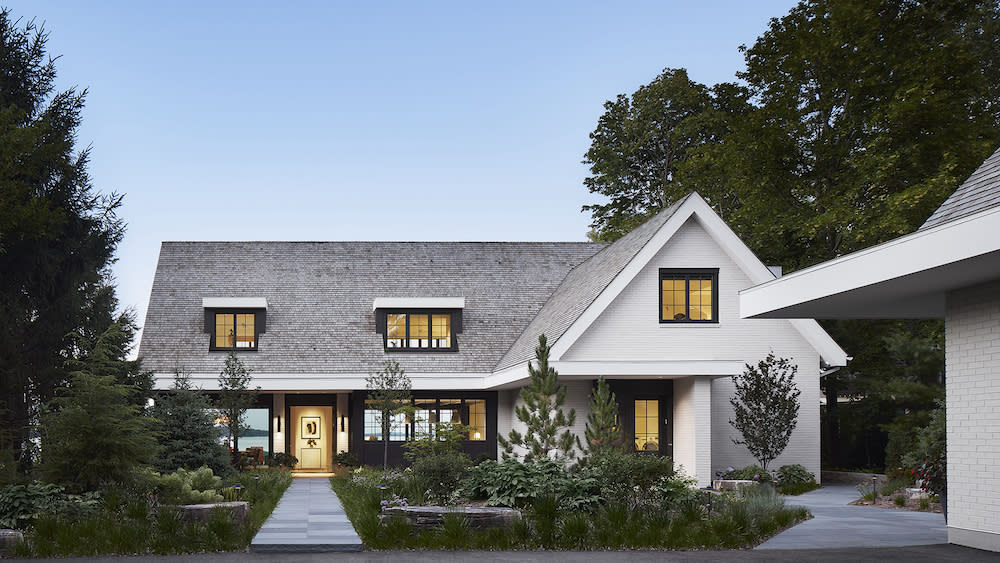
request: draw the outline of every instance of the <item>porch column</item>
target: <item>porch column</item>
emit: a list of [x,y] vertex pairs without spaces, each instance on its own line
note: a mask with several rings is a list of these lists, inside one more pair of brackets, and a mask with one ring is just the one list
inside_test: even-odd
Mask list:
[[681,466],[686,476],[696,478],[698,487],[710,486],[712,478],[711,457],[712,438],[711,433],[712,424],[711,417],[711,378],[693,376],[674,380],[673,447],[675,466]]

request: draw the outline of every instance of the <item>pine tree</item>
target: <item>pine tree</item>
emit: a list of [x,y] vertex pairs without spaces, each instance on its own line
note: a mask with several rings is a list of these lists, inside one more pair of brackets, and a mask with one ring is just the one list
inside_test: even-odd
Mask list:
[[151,413],[156,422],[155,426],[161,435],[160,442],[163,447],[154,464],[161,472],[173,472],[180,468],[192,470],[205,465],[211,468],[216,475],[222,475],[231,470],[226,449],[219,441],[219,433],[213,422],[214,416],[211,402],[208,396],[192,386],[189,376],[177,370],[175,374],[174,384],[170,391],[159,393]]
[[528,363],[530,380],[529,385],[521,389],[520,395],[524,403],[515,408],[516,417],[527,427],[523,435],[515,429],[511,430],[508,437],[498,436],[498,441],[504,451],[503,456],[505,460],[514,456],[514,446],[525,448],[524,461],[547,459],[554,455],[556,459],[571,459],[575,456],[574,445],[578,441],[569,429],[575,422],[575,409],[570,409],[568,415],[561,409],[566,397],[566,387],[558,384],[558,372],[549,366],[548,361],[550,350],[544,334],[539,337],[539,344],[535,349],[537,366]]
[[622,429],[617,422],[619,406],[614,395],[603,376],[598,379],[597,384],[592,390],[589,400],[590,409],[585,430],[585,445],[578,444],[586,454],[591,455],[614,452],[622,450],[624,441]]
[[789,359],[775,357],[772,352],[755,366],[747,364],[744,372],[734,378],[736,390],[730,402],[734,410],[735,420],[731,419],[730,424],[743,435],[743,440],[733,439],[734,444],[746,446],[750,453],[764,469],[785,450],[796,425],[799,406],[798,396],[802,393],[795,385],[794,378],[797,368]]

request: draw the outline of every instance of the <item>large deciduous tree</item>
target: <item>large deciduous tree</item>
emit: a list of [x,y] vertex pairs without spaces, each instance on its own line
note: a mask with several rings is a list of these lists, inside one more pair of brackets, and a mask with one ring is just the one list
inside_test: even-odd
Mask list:
[[114,316],[114,292],[107,273],[116,246],[124,232],[124,223],[115,215],[122,199],[117,195],[102,196],[93,190],[87,170],[88,151],[76,149],[75,142],[86,91],[54,91],[55,61],[46,54],[47,33],[31,21],[25,23],[0,8],[0,273],[0,425],[3,429],[1,449],[11,451],[24,467],[29,461],[29,427],[37,418],[37,406],[52,400],[56,389],[70,381],[65,359],[81,359],[85,354],[76,335],[85,335],[84,341],[93,342],[117,320]]

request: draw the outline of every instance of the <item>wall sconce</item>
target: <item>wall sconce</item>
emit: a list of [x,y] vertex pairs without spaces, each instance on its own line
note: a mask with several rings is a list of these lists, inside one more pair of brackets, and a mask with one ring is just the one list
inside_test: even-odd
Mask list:
[[281,417],[279,416],[275,416],[276,432],[281,432]]
[[340,417],[340,429],[342,432],[345,431],[345,416],[342,414]]

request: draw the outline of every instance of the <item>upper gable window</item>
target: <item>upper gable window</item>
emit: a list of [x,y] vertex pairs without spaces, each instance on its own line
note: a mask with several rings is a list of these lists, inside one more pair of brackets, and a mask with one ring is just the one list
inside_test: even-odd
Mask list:
[[253,350],[257,349],[258,331],[255,312],[234,312],[214,312],[214,328],[212,333],[211,350]]
[[718,269],[695,270],[691,269],[661,269],[659,273],[660,293],[660,323],[718,323]]
[[385,349],[406,349],[417,350],[422,349],[451,350],[455,349],[452,327],[452,314],[447,312],[436,313],[414,312],[386,312]]

